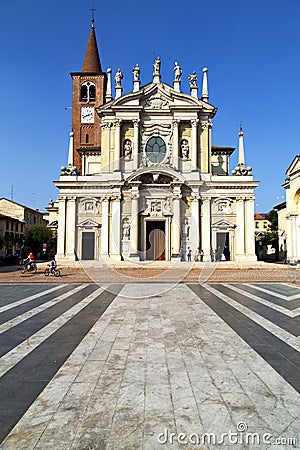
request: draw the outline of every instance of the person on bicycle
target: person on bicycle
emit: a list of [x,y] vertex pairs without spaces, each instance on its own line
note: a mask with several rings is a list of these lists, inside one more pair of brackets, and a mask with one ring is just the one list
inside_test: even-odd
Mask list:
[[30,270],[31,269],[31,265],[34,261],[35,260],[34,256],[32,252],[30,252],[28,256],[24,261],[24,263],[26,270]]
[[57,266],[57,264],[55,260],[55,258],[53,258],[50,262],[50,272],[53,273],[54,273],[55,270]]

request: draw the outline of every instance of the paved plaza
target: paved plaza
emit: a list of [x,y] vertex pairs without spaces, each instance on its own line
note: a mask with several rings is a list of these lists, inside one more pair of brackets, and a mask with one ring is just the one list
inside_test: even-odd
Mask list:
[[134,283],[81,283],[77,284],[53,283],[0,284],[0,402],[0,449],[11,450],[54,450],[185,449],[291,449],[300,447],[300,375],[300,325],[300,292],[297,285],[281,283],[198,283],[150,282],[143,281]]

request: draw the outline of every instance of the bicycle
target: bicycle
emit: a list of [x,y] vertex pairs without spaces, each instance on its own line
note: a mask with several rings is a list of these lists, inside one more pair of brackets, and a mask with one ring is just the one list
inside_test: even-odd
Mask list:
[[27,272],[29,272],[36,273],[37,271],[37,267],[35,262],[32,262],[32,263],[25,265],[24,262],[21,266],[21,273],[23,274]]
[[54,276],[59,277],[60,275],[60,270],[56,268],[47,267],[44,272],[44,275],[47,276]]

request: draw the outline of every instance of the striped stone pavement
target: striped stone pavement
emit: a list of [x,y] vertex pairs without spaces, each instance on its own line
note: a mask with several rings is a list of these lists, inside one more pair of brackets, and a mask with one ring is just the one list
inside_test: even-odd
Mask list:
[[300,448],[300,375],[300,292],[297,287],[283,283],[245,284],[223,283],[216,284],[152,283],[123,284],[52,284],[0,285],[0,449],[21,450],[147,449],[287,449]]

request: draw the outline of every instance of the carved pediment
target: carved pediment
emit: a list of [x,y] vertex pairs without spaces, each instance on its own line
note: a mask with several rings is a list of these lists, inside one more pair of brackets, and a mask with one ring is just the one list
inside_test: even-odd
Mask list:
[[212,225],[212,229],[217,230],[224,230],[236,228],[236,225],[235,225],[228,221],[224,220],[219,220],[221,221],[218,221],[213,224]]
[[78,227],[87,229],[88,228],[97,228],[101,226],[100,224],[90,219],[87,219],[78,224]]

